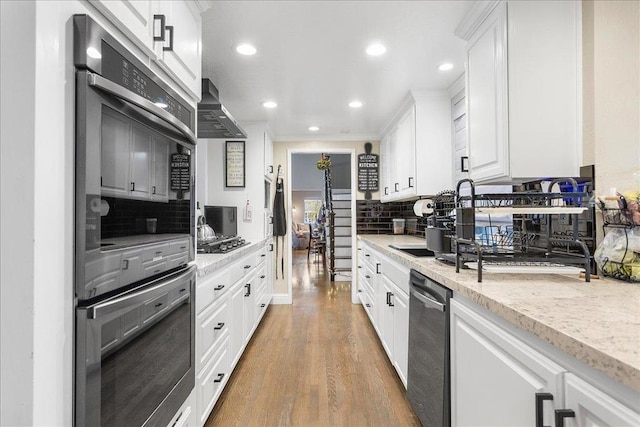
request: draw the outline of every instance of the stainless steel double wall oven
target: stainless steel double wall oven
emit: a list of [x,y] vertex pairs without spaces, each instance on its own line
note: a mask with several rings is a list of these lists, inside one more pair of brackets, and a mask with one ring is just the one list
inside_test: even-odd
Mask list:
[[195,267],[189,264],[195,257],[194,188],[195,109],[109,34],[86,15],[75,15],[74,20],[74,57],[76,70],[75,295],[75,426],[121,426],[166,425],[194,387],[194,311]]

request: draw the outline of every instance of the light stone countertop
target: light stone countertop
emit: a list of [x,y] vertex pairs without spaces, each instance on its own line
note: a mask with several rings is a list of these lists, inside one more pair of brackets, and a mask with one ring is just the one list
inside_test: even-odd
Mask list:
[[197,277],[202,277],[214,272],[220,268],[234,261],[239,259],[248,254],[254,252],[262,247],[266,244],[267,240],[266,239],[255,243],[250,243],[243,246],[230,252],[222,254],[196,254]]
[[505,319],[509,322],[552,344],[566,353],[635,390],[640,392],[640,285],[611,279],[593,279],[589,283],[572,276],[544,274],[508,274],[483,272],[483,283],[477,283],[477,270],[462,270],[457,274],[454,267],[445,265],[431,257],[418,258],[388,247],[388,245],[408,245],[424,243],[424,239],[411,236],[377,235],[359,235],[358,238],[393,259],[408,267],[416,270]]

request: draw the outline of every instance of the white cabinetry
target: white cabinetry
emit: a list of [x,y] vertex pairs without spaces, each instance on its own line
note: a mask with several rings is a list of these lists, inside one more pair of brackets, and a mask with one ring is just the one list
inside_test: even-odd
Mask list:
[[156,64],[165,72],[195,100],[199,100],[201,96],[201,15],[203,2],[188,0],[94,0],[92,4],[111,21],[151,59],[152,65]]
[[[564,411],[569,417],[564,419],[565,426],[625,426],[640,425],[640,408],[633,409],[622,402],[639,402],[640,394],[629,389],[615,397],[610,393],[582,379],[590,376],[585,367],[567,363],[568,357],[555,357],[546,351],[533,339],[501,319],[491,316],[478,306],[454,295],[451,304],[451,417],[453,426],[514,426],[555,425],[556,411]],[[538,402],[541,406],[541,411],[537,411]]]
[[271,272],[267,269],[273,267],[268,261],[268,244],[249,253],[208,275],[198,278],[196,286],[196,402],[198,426],[202,426],[209,416],[217,400],[271,301],[273,285]]
[[580,114],[580,3],[571,2],[504,1],[478,2],[458,28],[455,34],[467,41],[467,88],[470,178],[478,182],[502,182],[544,176],[576,176],[578,172],[581,121]]
[[389,358],[405,387],[407,383],[408,355],[409,299],[408,293],[409,279],[409,269],[399,264],[363,243],[359,241],[358,252],[358,295],[374,327]]
[[446,91],[413,91],[403,102],[397,113],[385,127],[381,143],[381,200],[384,202],[396,200],[403,200],[422,195],[432,195],[452,187],[450,115],[450,100]]
[[195,427],[198,425],[196,419],[195,409],[196,405],[195,400],[195,391],[192,392],[168,424],[167,427]]
[[271,137],[268,131],[264,131],[263,136],[264,162],[263,160],[265,170],[264,174],[266,179],[270,182],[272,181],[274,172],[273,159],[273,142]]
[[201,21],[200,12],[194,2],[181,0],[163,0],[158,3],[158,12],[166,17],[165,41],[156,45],[159,66],[175,79],[195,99],[201,99],[201,57],[202,53],[201,38]]

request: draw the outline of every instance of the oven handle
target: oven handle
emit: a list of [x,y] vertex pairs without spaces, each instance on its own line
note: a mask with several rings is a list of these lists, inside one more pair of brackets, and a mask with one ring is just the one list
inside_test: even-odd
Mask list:
[[137,94],[118,85],[106,79],[99,75],[88,72],[88,84],[93,87],[100,89],[128,102],[136,105],[151,114],[158,117],[167,122],[180,131],[192,144],[196,145],[196,137],[189,127],[161,108],[155,105],[150,101]]
[[[191,266],[184,272],[169,278],[161,278],[154,282],[151,282],[150,286],[134,293],[128,294],[124,296],[96,304],[87,308],[87,318],[92,319],[96,319],[115,312],[122,309],[141,305],[146,301],[155,296],[160,295],[179,285],[195,273],[196,266]],[[181,296],[186,300],[190,292]]]

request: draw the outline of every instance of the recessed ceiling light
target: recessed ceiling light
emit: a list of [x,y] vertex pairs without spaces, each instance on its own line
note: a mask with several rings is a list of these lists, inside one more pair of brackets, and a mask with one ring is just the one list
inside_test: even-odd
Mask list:
[[236,47],[236,51],[240,54],[249,56],[253,55],[257,52],[256,48],[252,45],[250,44],[244,43],[242,44],[241,44]]
[[363,103],[357,100],[354,100],[347,105],[352,108],[359,108],[363,106]]
[[437,68],[441,71],[447,71],[452,69],[453,68],[453,64],[449,63],[443,63]]
[[272,109],[273,108],[277,107],[277,103],[272,101],[266,101],[262,103],[263,107]]
[[317,126],[311,126],[307,129],[310,131],[319,131],[320,128]]
[[383,45],[379,43],[373,43],[366,48],[366,52],[368,55],[375,56],[379,56],[385,53],[387,48]]

